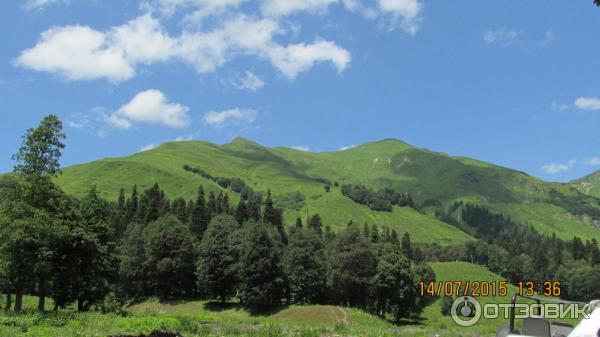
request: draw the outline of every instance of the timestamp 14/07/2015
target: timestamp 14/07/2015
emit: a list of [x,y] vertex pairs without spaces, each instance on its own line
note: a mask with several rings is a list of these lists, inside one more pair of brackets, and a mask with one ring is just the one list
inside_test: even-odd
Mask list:
[[[424,296],[439,297],[443,296],[450,297],[467,296],[478,297],[503,297],[509,295],[509,287],[511,287],[507,281],[490,281],[468,280],[460,281],[442,281],[438,282],[434,281],[426,282],[422,281],[418,283],[418,292],[420,296]],[[561,284],[557,281],[536,282],[532,281],[520,281],[516,283],[516,292],[522,296],[527,296],[542,295],[548,297],[559,297],[561,294]]]

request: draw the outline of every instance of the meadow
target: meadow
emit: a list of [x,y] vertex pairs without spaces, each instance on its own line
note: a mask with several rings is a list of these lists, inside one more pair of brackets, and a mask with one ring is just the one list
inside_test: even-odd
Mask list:
[[[260,314],[250,314],[237,303],[222,304],[209,301],[188,301],[161,303],[156,298],[125,306],[117,313],[86,312],[80,313],[70,310],[50,311],[41,313],[34,310],[38,299],[26,295],[23,314],[0,314],[0,336],[71,337],[106,337],[116,335],[136,336],[157,331],[178,333],[185,337],[208,336],[296,336],[300,337],[339,336],[438,336],[493,336],[498,326],[507,322],[492,320],[483,320],[473,327],[465,328],[456,325],[449,316],[441,315],[442,299],[438,300],[426,308],[420,317],[394,324],[391,318],[383,319],[356,309],[329,305],[282,306]],[[439,281],[475,280],[486,281],[499,281],[504,279],[482,267],[463,262],[431,263]],[[509,296],[502,298],[481,298],[482,303],[509,301]],[[512,295],[517,289],[511,286],[509,290]]]

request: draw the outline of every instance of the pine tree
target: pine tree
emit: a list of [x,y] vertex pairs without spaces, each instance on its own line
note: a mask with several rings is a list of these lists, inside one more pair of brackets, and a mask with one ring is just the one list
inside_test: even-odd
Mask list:
[[249,218],[248,213],[248,209],[246,203],[244,199],[240,199],[235,211],[235,217],[239,225],[241,225],[245,223],[248,219]]
[[311,229],[317,233],[318,235],[322,235],[322,225],[321,218],[319,214],[313,214],[315,215],[311,216],[308,222],[307,227]]
[[407,233],[405,233],[402,238],[401,243],[401,248],[402,252],[407,258],[412,259],[413,255],[412,245],[411,242],[410,235]]
[[274,206],[270,189],[267,192],[267,196],[265,200],[263,212],[263,219],[265,223],[275,226],[277,221],[277,212]]
[[172,209],[173,213],[177,216],[178,220],[182,223],[187,223],[188,221],[187,205],[186,201],[182,198],[181,197],[174,200],[172,205]]
[[209,221],[216,213],[217,215],[217,206],[216,197],[213,191],[210,191],[208,201],[206,206],[207,210],[207,214]]
[[138,207],[139,202],[138,198],[137,185],[134,185],[132,189],[131,197],[130,197],[127,209],[127,223],[131,223],[136,215]]
[[248,212],[248,218],[256,222],[260,221],[260,207],[258,203],[254,200],[249,200],[247,204]]
[[190,230],[195,236],[197,240],[200,240],[206,228],[207,223],[208,223],[207,219],[209,218],[208,211],[206,205],[205,199],[204,190],[202,185],[200,185],[198,192],[197,198],[191,215],[190,222]]
[[242,302],[246,308],[252,311],[258,311],[279,304],[282,298],[285,285],[285,276],[282,269],[279,252],[276,244],[272,238],[276,234],[271,226],[259,223],[247,227],[242,238],[241,253],[239,260],[240,285],[239,290],[239,295]]

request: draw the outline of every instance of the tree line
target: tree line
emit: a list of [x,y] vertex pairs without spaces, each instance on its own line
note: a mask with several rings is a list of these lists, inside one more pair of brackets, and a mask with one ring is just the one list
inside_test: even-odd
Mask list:
[[[458,202],[451,205],[447,213],[437,215],[446,221],[453,221],[453,225],[460,227],[479,239],[462,245],[443,247],[435,245],[425,245],[420,247],[427,260],[450,261],[460,260],[485,266],[492,271],[504,277],[511,283],[515,284],[520,281],[533,281],[540,284],[546,281],[562,281],[562,298],[582,301],[600,298],[600,292],[595,285],[600,283],[600,249],[596,239],[583,240],[576,236],[569,240],[558,239],[555,233],[549,236],[540,233],[530,226],[523,225],[505,216],[491,212],[486,206]],[[452,218],[449,213],[460,213],[460,222]]]
[[17,155],[14,174],[0,177],[0,290],[6,296],[5,310],[21,311],[24,294],[38,296],[38,310],[45,310],[46,298],[52,298],[56,309],[74,305],[81,311],[107,308],[107,301],[112,299],[122,303],[156,296],[164,300],[198,298],[226,301],[236,298],[249,310],[256,311],[290,303],[337,304],[351,306],[384,316],[391,315],[397,319],[418,314],[427,303],[416,292],[416,283],[436,279],[432,269],[414,259],[408,233],[400,239],[394,230],[374,225],[359,226],[351,222],[336,234],[315,214],[304,221],[299,218],[289,229],[285,229],[282,209],[276,207],[269,190],[263,202],[243,195],[234,207],[225,192],[207,192],[200,186],[195,200],[169,199],[157,184],[139,192],[135,185],[128,196],[122,188],[115,203],[103,200],[94,186],[80,199],[67,195],[52,181],[60,172],[59,160],[65,137],[60,120],[51,114],[42,120],[38,127],[27,131]]
[[367,187],[361,184],[345,184],[341,186],[341,193],[355,202],[361,204],[366,205],[373,210],[378,211],[384,211],[391,212],[394,204],[401,207],[408,207],[415,208],[414,202],[410,193],[401,193],[389,188],[384,188],[376,190]]

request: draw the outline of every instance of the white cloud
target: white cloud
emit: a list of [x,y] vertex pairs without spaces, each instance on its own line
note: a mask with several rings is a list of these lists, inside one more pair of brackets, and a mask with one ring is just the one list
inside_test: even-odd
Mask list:
[[157,147],[154,143],[150,143],[152,144],[145,145],[140,148],[140,152],[142,152],[146,151],[151,150]]
[[310,147],[302,145],[297,145],[299,146],[293,146],[290,148],[297,150],[307,152],[311,151],[310,148]]
[[145,122],[165,125],[171,127],[178,128],[187,127],[190,123],[190,119],[187,113],[189,108],[180,104],[168,102],[166,96],[159,90],[151,89],[138,93],[131,101],[124,105],[115,112],[106,118],[106,122],[122,129],[128,129],[132,126],[133,122]]
[[40,10],[44,8],[49,5],[61,3],[68,3],[71,1],[69,0],[27,0],[23,6],[24,10]]
[[246,71],[243,76],[240,76],[230,82],[235,88],[242,90],[257,91],[265,86],[265,82],[259,77],[254,73],[250,71]]
[[575,100],[574,105],[578,108],[584,110],[600,110],[600,98],[590,97],[580,97]]
[[585,164],[591,166],[599,166],[600,164],[600,157],[595,157],[588,159],[584,161]]
[[418,31],[421,19],[420,16],[423,6],[421,2],[417,0],[378,0],[378,6],[381,12],[392,15],[392,27],[398,25],[407,32],[413,35]]
[[243,109],[235,108],[230,110],[220,111],[212,111],[205,114],[202,120],[204,124],[216,127],[222,127],[228,124],[238,124],[243,123],[250,124],[254,122],[256,118],[257,112],[252,109]]
[[295,0],[264,0],[261,7],[263,14],[270,16],[286,16],[300,11],[315,12],[323,12],[332,4],[338,3],[340,0],[305,0],[301,1]]
[[333,62],[339,73],[346,69],[351,60],[350,53],[344,49],[329,41],[318,40],[311,44],[307,44],[303,43],[290,45],[285,48],[281,47],[274,48],[269,51],[270,57],[275,67],[281,71],[287,78],[291,80],[295,79],[300,72],[306,71],[313,67],[316,63],[327,61]]
[[570,170],[576,163],[575,159],[571,160],[566,163],[553,163],[547,164],[542,166],[542,169],[545,173],[550,174],[556,174],[566,172]]
[[353,144],[348,146],[343,146],[338,149],[338,151],[342,151],[350,149],[355,147],[357,146]]
[[107,78],[114,81],[129,79],[134,73],[134,68],[125,59],[123,51],[112,48],[106,46],[106,35],[85,26],[68,26],[52,28],[42,33],[40,40],[34,47],[21,52],[16,61],[16,65],[34,70],[58,74],[70,80],[88,80],[102,78]]
[[502,46],[507,46],[511,44],[521,36],[522,32],[513,29],[501,28],[496,30],[488,30],[483,33],[483,38],[486,43],[491,44],[498,44]]
[[138,64],[150,64],[176,59],[182,60],[194,66],[198,73],[212,72],[236,56],[241,55],[250,55],[266,59],[289,79],[295,79],[299,73],[310,69],[318,62],[332,62],[339,72],[346,69],[351,59],[349,52],[331,41],[317,40],[311,44],[303,43],[282,45],[274,41],[274,36],[286,33],[277,22],[271,19],[253,19],[241,14],[230,18],[213,30],[193,32],[185,31],[178,37],[172,37],[164,32],[159,22],[148,13],[120,26],[115,27],[106,32],[101,32],[85,26],[71,26],[52,28],[43,33],[35,46],[22,51],[15,62],[16,65],[38,71],[54,73],[70,80],[90,80],[104,78],[114,81],[121,81],[133,77]]

